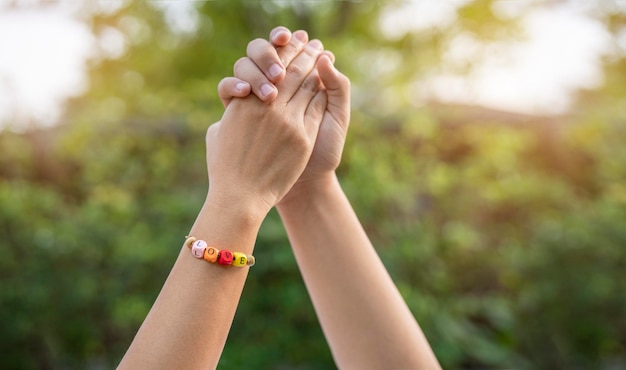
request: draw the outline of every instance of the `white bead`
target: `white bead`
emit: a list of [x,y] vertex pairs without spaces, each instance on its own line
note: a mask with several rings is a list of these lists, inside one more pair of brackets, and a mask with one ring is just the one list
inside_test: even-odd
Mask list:
[[191,251],[193,256],[197,258],[202,259],[204,255],[204,251],[207,247],[207,243],[203,240],[196,240],[192,245]]

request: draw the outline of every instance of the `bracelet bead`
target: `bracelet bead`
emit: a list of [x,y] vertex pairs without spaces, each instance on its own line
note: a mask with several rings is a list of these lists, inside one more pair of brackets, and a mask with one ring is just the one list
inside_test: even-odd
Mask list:
[[203,257],[205,261],[213,263],[217,262],[217,258],[220,254],[220,250],[214,247],[206,247],[208,248],[204,250],[204,255]]
[[212,263],[216,263],[220,250],[214,247],[210,246],[205,249],[203,258],[208,262]]
[[197,239],[195,237],[189,236],[185,236],[186,239],[184,244],[186,247],[191,249],[192,243],[196,241]]
[[235,266],[245,266],[247,263],[247,257],[244,253],[238,252],[233,252],[233,258],[232,265]]
[[221,250],[218,256],[218,263],[222,265],[231,265],[233,260],[233,254],[231,251],[227,250]]
[[226,266],[235,266],[239,267],[248,266],[253,266],[255,263],[255,257],[241,252],[233,252],[229,250],[220,250],[216,247],[210,246],[203,240],[199,240],[192,236],[187,236],[183,246],[190,248],[192,255],[196,258],[205,260],[211,263],[217,263]]
[[247,265],[250,266],[254,266],[255,264],[255,257],[252,255],[248,255],[247,258]]
[[191,249],[192,255],[196,258],[202,259],[204,255],[204,252],[207,247],[207,243],[205,241],[201,240],[196,240],[192,245]]

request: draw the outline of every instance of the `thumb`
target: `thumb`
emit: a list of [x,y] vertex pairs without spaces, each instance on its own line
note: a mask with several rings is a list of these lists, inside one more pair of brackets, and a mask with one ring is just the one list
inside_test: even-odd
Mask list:
[[331,60],[328,55],[323,55],[318,59],[317,66],[318,74],[326,90],[328,100],[327,105],[328,113],[341,125],[346,128],[350,119],[350,83],[349,79],[334,67]]

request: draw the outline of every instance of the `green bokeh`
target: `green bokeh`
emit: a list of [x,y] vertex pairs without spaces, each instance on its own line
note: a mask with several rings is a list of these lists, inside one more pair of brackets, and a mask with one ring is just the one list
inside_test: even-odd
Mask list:
[[[69,102],[62,123],[52,129],[15,133],[8,129],[0,133],[0,367],[9,369],[112,368],[118,363],[161,288],[185,235],[199,210],[207,188],[203,140],[206,129],[223,111],[215,90],[220,79],[232,73],[232,64],[244,54],[248,40],[266,36],[274,25],[306,29],[336,54],[338,67],[353,80],[353,117],[339,177],[383,260],[425,332],[444,368],[626,368],[626,164],[626,61],[622,55],[605,60],[605,86],[580,93],[573,113],[556,117],[523,116],[470,107],[435,104],[417,107],[409,94],[413,82],[442,61],[448,41],[465,31],[484,41],[505,41],[519,38],[516,19],[501,20],[492,13],[489,1],[476,1],[462,7],[454,24],[435,30],[416,32],[391,40],[380,33],[377,20],[388,2],[317,2],[211,1],[194,3],[200,14],[198,30],[191,34],[177,33],[168,28],[161,11],[146,3],[132,3],[112,13],[93,13],[84,19],[96,35],[106,26],[119,28],[127,37],[128,50],[121,58],[93,60],[89,72],[90,88],[84,95]],[[219,368],[327,369],[335,367],[277,214],[272,212],[262,227],[255,251],[259,262],[250,274]],[[599,12],[596,17],[616,31],[626,24],[624,13]],[[402,61],[390,69],[384,63]]]

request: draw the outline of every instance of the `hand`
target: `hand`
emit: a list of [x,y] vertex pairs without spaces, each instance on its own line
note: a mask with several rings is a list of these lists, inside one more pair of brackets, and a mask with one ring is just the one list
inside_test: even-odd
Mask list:
[[[207,133],[207,160],[210,186],[207,200],[229,208],[242,206],[262,217],[285,196],[302,173],[311,155],[320,126],[324,118],[327,104],[326,92],[322,87],[315,64],[322,51],[322,43],[313,41],[300,48],[300,52],[290,62],[287,74],[277,83],[276,99],[270,104],[265,104],[255,96],[230,101],[220,122],[211,126]],[[243,68],[249,59],[242,59],[236,63],[235,69]]]
[[[278,94],[274,84],[282,80],[285,76],[285,68],[302,50],[309,40],[306,32],[301,30],[291,33],[286,27],[275,27],[270,34],[270,39],[274,47],[267,48],[268,42],[263,39],[255,39],[248,44],[247,53],[251,60],[245,57],[236,62],[234,68],[234,74],[239,77],[227,77],[221,80],[218,86],[218,93],[223,104],[226,108],[233,97],[247,97],[252,91],[261,101],[272,102]],[[248,63],[252,60],[256,65],[252,68],[245,68],[252,66]],[[281,50],[281,55],[278,54],[277,49]]]
[[[350,114],[350,84],[348,78],[336,70],[333,65],[334,55],[328,51],[324,51],[318,61],[316,66],[329,98],[313,152],[309,163],[293,189],[287,197],[290,198],[299,192],[299,188],[308,183],[332,175],[339,165],[348,127]],[[233,97],[240,97],[247,96],[250,92],[250,85],[255,94],[266,101],[272,101],[271,95],[259,95],[264,86],[272,85],[269,75],[269,66],[280,63],[287,66],[287,71],[292,60],[302,48],[302,39],[306,40],[306,33],[302,31],[296,31],[291,39],[289,30],[283,27],[276,27],[270,34],[271,43],[261,39],[257,39],[248,45],[248,60],[240,59],[235,67],[235,77],[230,77],[223,79],[218,87],[219,93],[224,105],[228,105]],[[237,85],[243,85],[248,89],[236,89]]]

